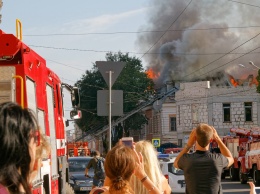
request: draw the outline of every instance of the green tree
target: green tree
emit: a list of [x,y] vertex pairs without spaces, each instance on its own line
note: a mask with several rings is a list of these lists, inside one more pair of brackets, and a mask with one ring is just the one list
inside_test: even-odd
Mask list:
[[[154,84],[152,80],[147,75],[142,67],[141,60],[135,57],[130,57],[128,53],[124,54],[120,52],[116,53],[117,54],[109,53],[106,54],[106,61],[112,61],[117,62],[119,61],[126,62],[126,64],[113,86],[112,89],[115,90],[123,90],[124,101],[123,106],[123,110],[124,114],[129,112],[134,109],[139,105],[141,101],[145,101],[153,94],[154,88]],[[105,82],[101,74],[98,70],[96,65],[94,63],[92,70],[88,71],[82,76],[81,80],[76,83],[80,89],[81,106],[82,114],[82,119],[76,122],[81,128],[82,130],[86,131],[95,130],[104,126],[108,124],[108,117],[102,117],[97,115],[97,90],[108,89],[108,87]],[[128,133],[129,129],[139,130],[146,121],[145,117],[141,113],[136,113],[127,119],[123,122],[123,126],[126,136]],[[113,121],[119,117],[112,117]]]
[[257,88],[257,92],[260,93],[260,68],[258,71],[258,76],[256,78],[258,82]]

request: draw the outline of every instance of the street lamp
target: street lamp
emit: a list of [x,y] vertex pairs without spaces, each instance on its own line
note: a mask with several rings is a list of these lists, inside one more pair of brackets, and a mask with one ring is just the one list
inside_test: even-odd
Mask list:
[[252,61],[249,61],[249,64],[257,68],[258,69],[260,69],[260,67],[256,66]]

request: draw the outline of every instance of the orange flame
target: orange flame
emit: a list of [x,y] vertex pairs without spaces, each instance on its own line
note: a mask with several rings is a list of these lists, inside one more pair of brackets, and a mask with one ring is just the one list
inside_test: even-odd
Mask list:
[[233,86],[236,87],[239,85],[237,81],[235,80],[233,76],[229,75],[230,77],[230,81]]
[[147,76],[151,79],[155,79],[159,77],[160,75],[160,73],[157,73],[152,70],[152,68],[148,69],[146,72]]
[[259,83],[256,78],[252,78],[254,79],[250,82],[250,86],[252,86],[254,83],[257,87]]

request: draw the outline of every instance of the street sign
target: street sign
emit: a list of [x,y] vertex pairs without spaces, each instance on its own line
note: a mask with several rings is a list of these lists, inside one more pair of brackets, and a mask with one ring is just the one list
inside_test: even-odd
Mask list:
[[160,139],[152,139],[152,143],[154,147],[160,147]]
[[[105,103],[106,104],[101,107],[101,110],[105,109],[107,106],[107,112],[106,110],[109,122],[109,151],[111,148],[111,131],[112,125],[111,121],[112,113],[112,86],[122,70],[125,65],[125,62],[121,62],[103,61],[96,61],[96,64],[104,79],[107,84],[109,89],[108,92],[108,106],[106,105],[107,101],[106,99],[103,99],[103,103]],[[120,103],[116,103],[120,106],[123,106],[123,98],[122,96],[122,100]],[[120,116],[124,113],[120,114],[117,115]]]
[[[109,91],[107,90],[98,90],[97,93],[97,115],[100,116],[108,116],[109,114]],[[111,90],[112,92],[111,107],[111,116],[122,116],[123,114],[123,91],[121,90]]]
[[120,62],[104,61],[96,61],[96,64],[106,83],[109,85],[109,73],[107,72],[111,71],[113,72],[112,77],[111,84],[111,88],[112,86],[121,72],[125,65],[125,62]]

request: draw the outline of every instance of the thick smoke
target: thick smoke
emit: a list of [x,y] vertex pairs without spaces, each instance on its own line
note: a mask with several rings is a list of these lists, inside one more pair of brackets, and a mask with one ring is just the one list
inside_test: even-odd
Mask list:
[[[181,81],[186,81],[203,80],[209,77],[213,77],[227,73],[238,79],[246,73],[256,75],[257,71],[247,62],[251,61],[260,66],[260,61],[257,56],[260,49],[256,49],[250,53],[249,52],[259,46],[260,35],[245,44],[245,42],[260,33],[259,28],[251,26],[259,26],[260,20],[259,8],[226,0],[194,0],[187,6],[190,0],[165,0],[161,1],[155,0],[151,0],[151,8],[148,14],[148,26],[144,26],[142,30],[158,31],[159,30],[164,31],[171,27],[163,36],[164,32],[156,33],[143,34],[138,37],[138,46],[145,52],[150,49],[144,58],[147,63],[148,68],[152,68],[154,72],[160,73],[160,77],[156,80],[157,86],[159,86],[170,80]],[[250,5],[260,6],[259,1],[250,1]],[[181,15],[181,13],[187,5],[186,9]],[[156,46],[150,48],[157,42]],[[245,67],[238,65],[242,63]],[[244,1],[245,3],[249,3],[249,1]],[[176,19],[180,14],[180,18]]]

